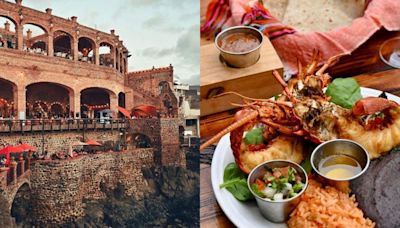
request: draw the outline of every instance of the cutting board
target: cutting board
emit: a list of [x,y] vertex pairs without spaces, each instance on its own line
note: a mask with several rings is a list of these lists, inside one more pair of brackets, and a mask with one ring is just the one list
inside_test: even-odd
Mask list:
[[283,66],[277,54],[268,38],[264,36],[264,41],[260,51],[260,57],[256,64],[246,68],[235,68],[227,66],[220,56],[219,51],[215,46],[214,43],[202,45],[200,51],[201,56],[200,61],[201,66],[200,71],[201,115],[203,116],[229,110],[235,108],[231,103],[241,103],[241,99],[234,95],[228,95],[216,98],[210,97],[217,92],[223,92],[234,91],[246,96],[254,98],[268,98],[280,93],[282,89],[272,74],[272,70],[276,70],[282,74],[283,70]]

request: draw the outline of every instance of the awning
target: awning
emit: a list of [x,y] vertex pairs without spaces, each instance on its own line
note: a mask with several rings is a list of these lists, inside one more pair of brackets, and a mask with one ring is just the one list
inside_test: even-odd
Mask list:
[[133,114],[138,117],[156,116],[157,114],[157,108],[155,106],[147,105],[140,105],[133,108]]
[[96,141],[92,140],[88,140],[86,143],[87,145],[94,146],[102,146],[102,144]]
[[117,107],[119,111],[120,112],[126,117],[130,119],[131,117],[130,113],[129,112],[129,111],[122,107],[118,106]]
[[89,144],[83,142],[77,141],[79,142],[76,142],[70,145],[73,146],[84,146]]

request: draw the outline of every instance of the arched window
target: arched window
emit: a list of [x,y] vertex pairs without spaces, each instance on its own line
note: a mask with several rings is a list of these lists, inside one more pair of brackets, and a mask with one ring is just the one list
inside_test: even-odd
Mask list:
[[100,65],[105,66],[107,66],[113,68],[114,66],[114,57],[112,54],[112,45],[106,42],[101,42],[103,43],[100,43],[99,53],[100,61]]
[[39,26],[32,24],[25,24],[23,27],[23,50],[32,53],[36,54],[47,55],[47,42],[48,38],[47,33],[44,29]]
[[54,32],[53,47],[54,45],[54,56],[73,60],[72,43],[72,36],[69,34],[63,31],[59,31],[61,30]]
[[78,52],[79,50],[78,56],[78,60],[81,61],[92,63],[95,63],[94,54],[95,45],[94,41],[86,37],[80,37],[78,43]]
[[16,25],[14,21],[7,17],[1,16],[0,17],[0,48],[4,47],[6,48],[17,49],[17,42]]
[[[46,82],[40,82],[31,84],[26,87],[26,110],[28,118],[56,118],[67,117],[70,115],[69,110],[70,96],[72,92],[73,94],[72,89],[65,86],[54,83]],[[48,95],[51,94],[51,96]]]

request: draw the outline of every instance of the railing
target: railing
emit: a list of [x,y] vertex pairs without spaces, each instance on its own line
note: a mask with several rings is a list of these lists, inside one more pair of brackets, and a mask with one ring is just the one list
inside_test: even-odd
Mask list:
[[30,158],[28,157],[24,160],[14,161],[10,163],[7,172],[7,185],[9,185],[16,182],[17,180],[29,170],[30,170]]
[[53,131],[90,130],[118,130],[127,128],[128,122],[126,119],[98,119],[100,118],[92,119],[86,118],[78,119],[74,119],[38,119],[16,120],[0,120],[0,133],[23,133],[43,131]]

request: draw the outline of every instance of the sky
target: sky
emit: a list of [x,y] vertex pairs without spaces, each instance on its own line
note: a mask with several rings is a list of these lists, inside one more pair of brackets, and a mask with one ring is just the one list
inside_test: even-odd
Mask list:
[[153,68],[151,67],[165,67],[171,64],[174,66],[174,77],[179,79],[184,83],[195,85],[199,85],[199,39],[200,7],[199,0],[91,0],[23,0],[22,5],[44,12],[46,8],[53,8],[53,14],[65,18],[73,16],[78,16],[78,23],[109,33],[110,29],[115,29],[117,34],[124,43],[132,55],[129,59],[129,71],[134,71]]

